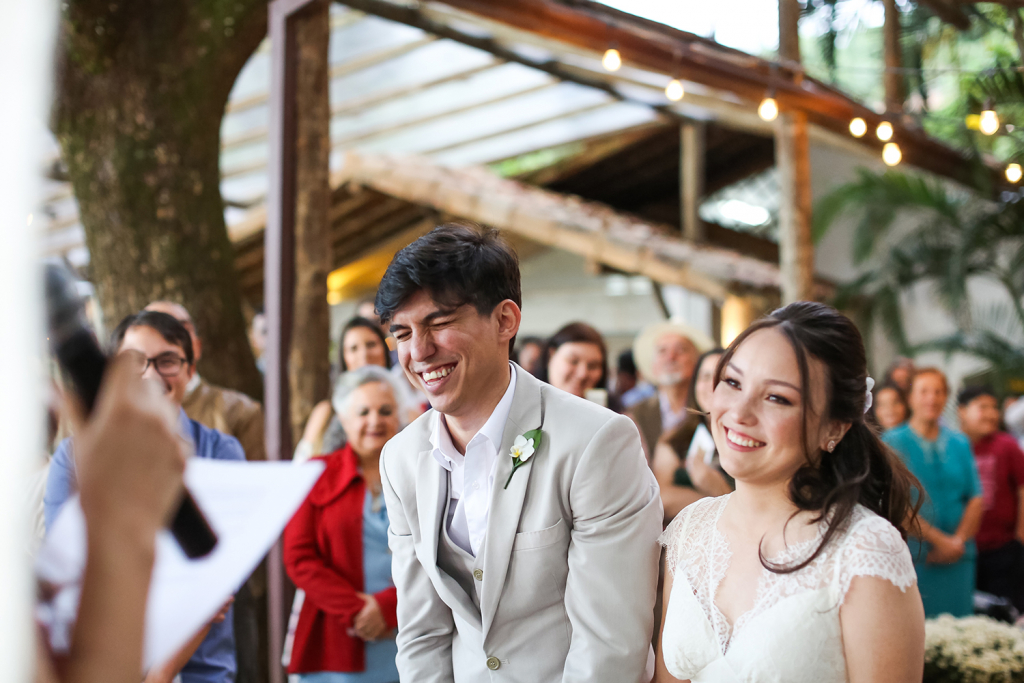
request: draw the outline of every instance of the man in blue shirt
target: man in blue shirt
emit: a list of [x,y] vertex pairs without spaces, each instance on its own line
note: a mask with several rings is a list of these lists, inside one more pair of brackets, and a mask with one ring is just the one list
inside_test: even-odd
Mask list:
[[[242,461],[246,459],[240,444],[235,438],[204,426],[188,417],[180,407],[188,384],[195,371],[193,350],[189,333],[174,317],[160,312],[145,311],[122,320],[112,335],[112,346],[120,353],[129,353],[138,360],[140,374],[145,378],[161,384],[169,399],[180,409],[180,427],[183,438],[192,443],[196,457]],[[212,624],[207,635],[180,672],[182,683],[234,683],[237,668],[231,610],[222,622]],[[44,500],[45,524],[50,527],[59,509],[77,488],[71,439],[65,439],[58,447],[51,461]]]

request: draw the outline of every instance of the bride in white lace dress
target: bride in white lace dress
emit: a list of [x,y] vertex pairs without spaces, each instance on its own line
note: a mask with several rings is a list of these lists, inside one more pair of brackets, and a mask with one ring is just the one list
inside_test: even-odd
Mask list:
[[655,683],[679,680],[756,683],[920,682],[923,668],[924,616],[912,561],[903,536],[904,521],[912,518],[911,489],[917,482],[863,421],[870,394],[863,343],[856,327],[845,317],[827,306],[800,301],[775,312],[740,335],[721,360],[711,411],[712,430],[723,468],[737,480],[734,494],[701,500],[682,510],[660,539],[667,549],[661,641]]

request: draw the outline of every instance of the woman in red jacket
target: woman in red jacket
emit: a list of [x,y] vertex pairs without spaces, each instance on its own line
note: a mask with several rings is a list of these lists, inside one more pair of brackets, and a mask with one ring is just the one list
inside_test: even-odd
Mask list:
[[287,573],[305,595],[294,637],[289,673],[299,675],[302,683],[398,683],[398,674],[395,662],[396,590],[391,578],[391,559],[387,544],[388,520],[381,489],[378,463],[382,447],[399,429],[399,411],[390,375],[383,368],[368,366],[341,376],[335,389],[335,403],[341,407],[339,418],[350,440],[342,449],[322,457],[327,468],[284,532],[284,559]]

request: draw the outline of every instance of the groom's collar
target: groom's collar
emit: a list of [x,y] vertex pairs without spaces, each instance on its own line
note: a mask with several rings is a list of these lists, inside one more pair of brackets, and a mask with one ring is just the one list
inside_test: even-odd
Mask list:
[[[478,440],[487,439],[496,453],[500,449],[504,431],[512,406],[517,380],[515,367],[510,362],[510,378],[508,386],[503,396],[484,425],[467,443],[466,450]],[[461,464],[466,456],[459,453],[452,442],[443,414],[435,410],[430,440],[433,456],[442,467],[451,472],[453,464]]]

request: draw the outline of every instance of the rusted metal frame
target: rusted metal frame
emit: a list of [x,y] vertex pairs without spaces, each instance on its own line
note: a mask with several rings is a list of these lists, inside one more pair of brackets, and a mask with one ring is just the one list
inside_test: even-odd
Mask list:
[[579,108],[541,119],[491,133],[486,134],[465,140],[457,141],[442,146],[418,152],[422,155],[433,155],[500,137],[564,119],[589,113],[618,104],[618,101],[606,101]]
[[[850,119],[858,115],[874,128],[884,117],[837,90],[792,68],[788,62],[777,64],[717,45],[712,41],[669,27],[655,24],[595,3],[576,1],[570,4],[548,0],[444,0],[451,7],[559,41],[600,51],[615,41],[627,61],[644,68],[730,92],[753,102],[759,101],[769,89],[775,89],[781,108],[804,110],[810,123],[844,136]],[[904,161],[972,186],[978,183],[971,177],[969,161],[958,152],[929,137],[922,131],[893,122],[898,140],[904,148]],[[378,0],[350,0],[344,4],[357,5],[368,14],[380,14],[363,6],[385,4]],[[413,10],[392,13],[391,20],[415,19],[420,13]],[[872,136],[866,136],[858,142],[877,151],[883,145]],[[1006,184],[998,169],[990,168],[992,179],[996,186]]]
[[482,101],[473,103],[448,110],[412,119],[407,119],[394,124],[388,125],[332,140],[332,149],[362,142],[453,116],[458,115],[532,94],[560,85],[560,81],[549,81],[544,83]]
[[401,57],[409,53],[436,42],[438,38],[434,36],[429,36],[373,52],[332,66],[329,72],[329,79],[333,81],[343,77]]
[[425,82],[403,87],[395,88],[381,92],[372,93],[363,97],[343,101],[332,107],[332,118],[344,115],[386,103],[395,99],[422,92],[438,86],[459,80],[465,79],[506,64],[503,60],[495,59],[485,64]]

